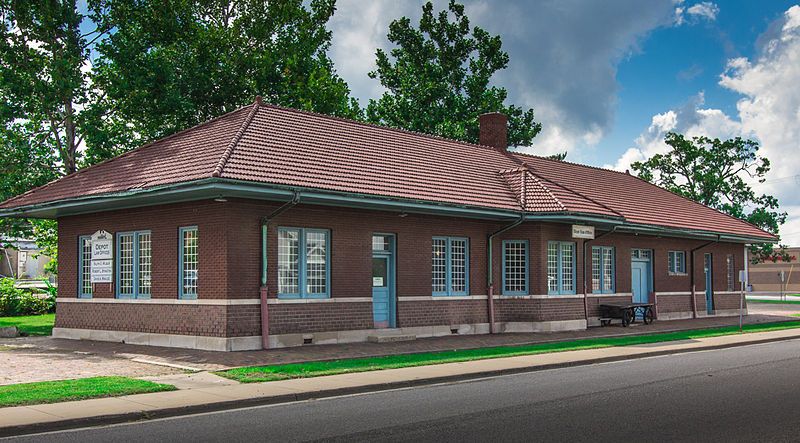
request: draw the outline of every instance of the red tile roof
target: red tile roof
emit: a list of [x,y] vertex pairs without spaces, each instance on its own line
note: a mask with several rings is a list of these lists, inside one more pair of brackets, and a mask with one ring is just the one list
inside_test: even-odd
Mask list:
[[157,141],[105,162],[85,169],[1,203],[0,209],[10,209],[89,196],[97,196],[203,179],[217,178],[413,200],[480,208],[537,213],[576,214],[616,218],[633,223],[772,239],[771,235],[749,224],[678,196],[630,175],[608,170],[500,150],[417,133],[257,103]]

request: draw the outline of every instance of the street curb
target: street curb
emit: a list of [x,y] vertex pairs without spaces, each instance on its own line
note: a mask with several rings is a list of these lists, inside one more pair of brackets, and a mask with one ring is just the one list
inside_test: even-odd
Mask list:
[[676,354],[681,354],[800,339],[799,336],[757,339],[743,343],[730,343],[683,350],[659,350],[647,351],[634,355],[603,357],[586,360],[556,363],[536,366],[501,369],[467,374],[460,374],[396,382],[375,384],[365,386],[331,389],[321,391],[217,402],[207,404],[168,408],[150,411],[116,414],[7,427],[0,428],[0,438],[20,435],[33,434],[96,426],[117,424],[203,413],[214,412],[257,406],[273,405],[298,401],[329,398],[339,396],[374,392],[472,380],[496,376],[536,372],[553,369],[566,368]]

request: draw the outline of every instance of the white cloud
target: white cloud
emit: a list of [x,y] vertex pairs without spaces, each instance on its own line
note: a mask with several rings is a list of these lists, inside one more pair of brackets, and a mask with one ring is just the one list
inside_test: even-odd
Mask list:
[[[543,130],[529,150],[543,155],[568,150],[572,159],[580,159],[580,147],[595,145],[613,124],[618,86],[616,78],[618,64],[627,57],[638,52],[638,43],[655,28],[674,25],[674,0],[658,0],[647,2],[636,0],[617,0],[605,2],[587,2],[579,0],[562,0],[555,2],[500,2],[485,0],[465,0],[465,5],[473,26],[479,26],[502,37],[504,49],[509,52],[511,60],[508,69],[499,73],[493,80],[509,89],[508,103],[534,108],[537,120],[543,123]],[[367,73],[374,69],[375,48],[392,49],[386,38],[389,23],[396,18],[408,16],[414,24],[418,23],[423,0],[401,2],[385,0],[366,2],[359,0],[340,0],[330,26],[334,36],[330,53],[340,74],[349,84],[354,94],[364,106],[369,99],[378,97],[383,91],[378,82],[367,77]],[[434,10],[446,9],[447,0],[435,0]]]
[[725,138],[740,136],[759,140],[762,147],[760,153],[771,160],[772,169],[764,184],[754,184],[756,191],[776,195],[790,219],[782,229],[783,242],[800,246],[800,187],[800,182],[796,177],[800,170],[800,90],[797,86],[800,82],[800,6],[791,6],[777,23],[770,25],[768,38],[759,38],[760,52],[754,59],[738,58],[730,60],[725,71],[720,78],[720,85],[743,96],[737,103],[737,115],[732,118],[719,109],[703,108],[702,94],[692,100],[685,107],[655,116],[651,125],[635,142],[635,147],[628,150],[613,167],[624,170],[634,161],[648,157],[666,149],[662,140],[666,131],[672,130],[686,134]]
[[711,2],[701,2],[687,7],[683,4],[683,0],[676,1],[677,6],[675,9],[674,17],[675,25],[678,26],[688,23],[696,23],[701,20],[714,21],[719,13],[719,7],[715,4]]

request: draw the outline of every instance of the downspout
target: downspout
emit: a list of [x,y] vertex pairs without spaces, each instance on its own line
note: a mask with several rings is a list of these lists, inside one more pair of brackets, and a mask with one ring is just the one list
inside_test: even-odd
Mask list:
[[[588,292],[587,275],[588,277],[587,268],[587,245],[592,242],[605,236],[614,233],[617,229],[619,225],[615,225],[611,230],[597,236],[593,239],[585,240],[583,242],[583,281],[584,305],[585,319],[588,327]],[[616,253],[613,259],[616,260]],[[615,271],[617,266],[614,266]]]
[[300,200],[300,194],[296,190],[291,200],[285,203],[270,214],[261,220],[261,275],[260,298],[262,349],[269,349],[269,328],[268,305],[267,254],[267,239],[269,223],[276,217],[298,204]]
[[690,276],[691,293],[692,303],[692,319],[697,319],[696,292],[695,269],[695,252],[712,244],[719,243],[721,235],[718,235],[716,240],[705,243],[695,248],[690,251],[690,259],[691,263],[690,268],[691,269]]
[[492,233],[488,236],[487,247],[487,285],[488,313],[490,330],[490,334],[495,334],[494,306],[493,297],[494,293],[493,278],[493,238],[498,235],[511,229],[521,224],[525,218],[525,213],[523,213],[518,220]]

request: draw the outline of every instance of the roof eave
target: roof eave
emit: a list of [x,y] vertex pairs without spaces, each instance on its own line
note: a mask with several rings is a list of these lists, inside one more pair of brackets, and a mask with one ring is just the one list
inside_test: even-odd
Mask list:
[[[303,203],[388,211],[497,220],[517,219],[523,211],[497,209],[464,205],[453,205],[436,202],[340,192],[316,189],[258,183],[217,178],[209,178],[189,182],[185,182],[144,189],[138,189],[5,209],[0,209],[0,217],[55,218],[66,216],[164,204],[211,199],[220,197],[247,198],[261,200],[282,201],[290,198],[298,192]],[[548,213],[525,213],[525,220],[561,223],[580,223],[591,224],[601,228],[612,229],[615,225],[618,231],[638,234],[726,241],[741,243],[777,243],[778,239],[699,230],[683,229],[632,223],[621,217],[567,211]]]
[[173,203],[211,199],[220,197],[231,198],[245,198],[275,201],[282,201],[292,197],[296,193],[300,193],[302,203],[392,211],[397,212],[416,213],[486,219],[504,220],[519,217],[519,211],[450,204],[429,201],[406,199],[288,186],[258,183],[217,178],[199,180],[143,189],[138,189],[63,200],[0,210],[0,217],[55,218],[89,213]]

